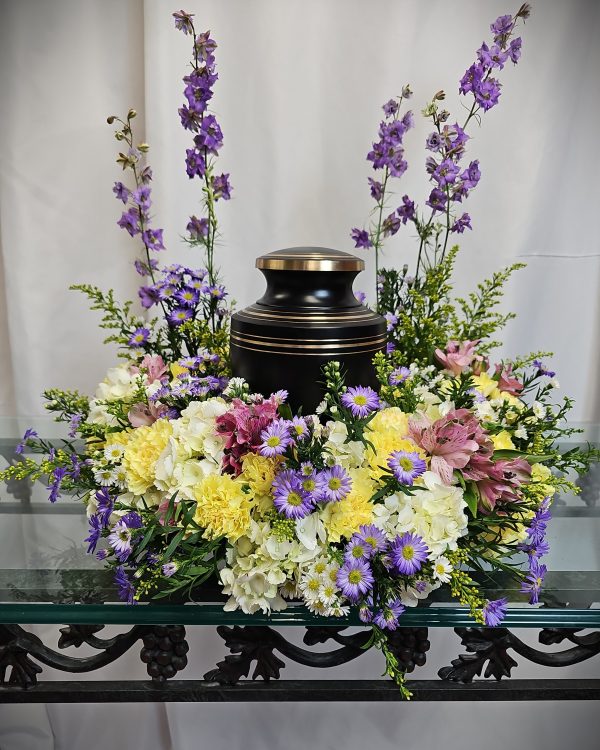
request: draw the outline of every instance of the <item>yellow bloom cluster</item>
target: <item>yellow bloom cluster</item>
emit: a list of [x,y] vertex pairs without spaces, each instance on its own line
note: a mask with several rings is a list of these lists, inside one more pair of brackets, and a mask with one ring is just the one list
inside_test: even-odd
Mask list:
[[352,480],[352,488],[349,494],[340,502],[328,502],[321,516],[330,542],[338,542],[342,537],[349,538],[357,531],[360,525],[367,524],[373,520],[373,504],[370,499],[376,490],[375,483],[371,478],[369,469],[351,469],[349,473]]
[[394,451],[401,451],[416,452],[424,458],[426,454],[411,440],[407,437],[408,431],[408,416],[397,407],[390,407],[377,413],[369,425],[365,436],[372,446],[366,449],[365,458],[369,468],[371,478],[375,480],[382,479],[389,455]]
[[139,427],[131,432],[125,448],[122,463],[125,470],[128,490],[136,495],[142,495],[153,485],[155,477],[155,468],[157,460],[167,444],[172,433],[172,426],[170,421],[165,419],[159,419],[153,425]]
[[224,535],[232,544],[246,534],[250,527],[253,504],[251,497],[242,490],[243,482],[229,475],[210,474],[206,476],[194,488],[194,496],[197,502],[194,519],[197,524],[205,529],[204,538],[213,539]]

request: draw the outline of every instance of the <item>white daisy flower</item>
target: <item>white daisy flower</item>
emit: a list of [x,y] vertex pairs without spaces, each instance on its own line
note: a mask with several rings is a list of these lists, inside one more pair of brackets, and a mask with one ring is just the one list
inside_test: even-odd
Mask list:
[[439,556],[433,564],[433,574],[435,579],[443,583],[448,583],[450,580],[450,574],[454,568],[445,556]]
[[124,446],[119,444],[110,444],[105,447],[104,452],[104,456],[107,461],[111,463],[116,463],[120,461],[123,455],[124,451]]
[[96,469],[94,472],[94,478],[97,483],[102,486],[108,486],[114,484],[115,477],[114,470],[110,467],[106,467],[101,469]]

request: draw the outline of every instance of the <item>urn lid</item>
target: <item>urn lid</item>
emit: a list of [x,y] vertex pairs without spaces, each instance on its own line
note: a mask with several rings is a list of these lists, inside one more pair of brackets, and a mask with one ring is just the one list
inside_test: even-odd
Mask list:
[[256,268],[263,270],[290,271],[345,271],[358,272],[364,270],[365,265],[363,260],[351,254],[334,249],[318,247],[295,247],[278,250],[261,256],[256,259]]

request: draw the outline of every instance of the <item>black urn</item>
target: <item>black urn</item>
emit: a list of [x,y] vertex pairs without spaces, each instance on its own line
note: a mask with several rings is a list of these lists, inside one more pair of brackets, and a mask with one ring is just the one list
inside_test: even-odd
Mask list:
[[266,277],[267,291],[255,304],[233,315],[231,323],[231,361],[233,375],[245,378],[253,391],[267,395],[281,389],[287,389],[292,409],[302,408],[304,414],[312,413],[323,397],[324,390],[322,366],[330,360],[338,360],[346,374],[346,385],[364,385],[377,386],[372,360],[376,352],[384,350],[386,343],[386,322],[382,317],[358,302],[352,290],[353,279],[364,267],[364,261],[350,254],[327,248],[299,247],[275,251],[257,258],[256,265]]

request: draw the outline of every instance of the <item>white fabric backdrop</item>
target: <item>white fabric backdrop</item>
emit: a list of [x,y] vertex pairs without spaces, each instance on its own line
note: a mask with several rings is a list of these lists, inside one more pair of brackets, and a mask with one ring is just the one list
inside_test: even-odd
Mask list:
[[[157,225],[164,226],[169,258],[187,262],[190,253],[177,241],[190,213],[197,211],[199,194],[184,174],[183,157],[189,139],[178,123],[182,76],[188,57],[188,41],[172,27],[170,13],[178,8],[162,0],[52,0],[0,0],[0,414],[34,416],[41,413],[40,391],[49,384],[91,390],[112,361],[113,351],[100,347],[101,336],[82,298],[65,290],[70,283],[86,281],[134,297],[137,279],[130,265],[135,246],[115,224],[119,211],[110,189],[120,170],[112,161],[116,144],[104,117],[136,107],[151,149]],[[225,136],[221,167],[231,173],[235,199],[220,207],[224,244],[220,261],[230,290],[241,306],[253,302],[263,289],[260,274],[253,269],[254,258],[265,251],[307,243],[352,250],[348,230],[364,220],[370,208],[365,155],[376,132],[381,104],[410,81],[416,110],[441,86],[448,92],[448,109],[458,112],[457,83],[496,15],[517,10],[502,0],[418,3],[414,0],[227,0],[191,0],[186,9],[196,13],[199,29],[210,28],[218,42],[219,81],[214,102]],[[600,421],[597,374],[600,363],[599,244],[593,227],[599,201],[597,144],[600,5],[594,2],[537,2],[524,32],[523,61],[503,73],[503,96],[469,144],[469,155],[480,159],[484,179],[468,204],[475,230],[463,237],[458,287],[465,290],[499,266],[523,258],[530,264],[510,285],[505,306],[520,315],[505,333],[506,353],[553,348],[563,389],[578,398],[574,419],[588,427]],[[405,747],[503,747],[560,748],[566,741],[590,748],[591,705],[487,705],[406,706],[298,705],[60,707],[0,708],[0,749],[5,750],[124,746],[155,748],[262,748]],[[398,189],[420,199],[426,188],[423,143],[427,130],[417,117],[418,127],[406,137],[410,168]],[[214,635],[192,633],[192,664],[184,677],[199,677],[223,652]],[[413,258],[414,239],[404,228],[390,243],[386,258],[399,265]],[[446,663],[458,650],[451,634],[434,633],[433,665]],[[381,662],[370,656],[339,671],[343,676],[376,675]],[[142,676],[143,668],[133,655],[102,676]],[[357,287],[372,287],[372,265]],[[595,674],[593,661],[572,674]],[[287,677],[307,673],[291,667]]]

